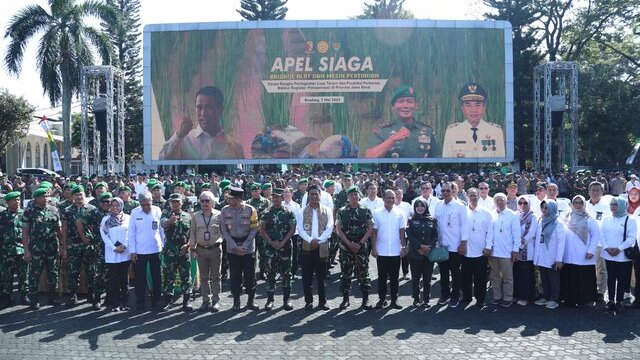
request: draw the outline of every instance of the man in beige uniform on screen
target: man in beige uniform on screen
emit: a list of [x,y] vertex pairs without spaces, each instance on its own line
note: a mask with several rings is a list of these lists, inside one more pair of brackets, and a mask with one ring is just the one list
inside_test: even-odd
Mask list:
[[449,125],[445,133],[443,148],[443,157],[505,157],[505,147],[504,134],[502,128],[498,125],[484,120],[485,112],[485,103],[487,96],[486,92],[478,83],[469,83],[464,85],[459,94],[463,112],[466,121]]
[[244,159],[243,147],[232,137],[225,134],[221,126],[220,121],[224,108],[224,97],[220,89],[214,86],[207,86],[200,89],[196,95],[196,112],[198,119],[198,126],[194,128],[190,119],[185,119],[176,133],[164,144],[159,156],[160,160],[179,160],[183,159],[191,160],[226,159]]

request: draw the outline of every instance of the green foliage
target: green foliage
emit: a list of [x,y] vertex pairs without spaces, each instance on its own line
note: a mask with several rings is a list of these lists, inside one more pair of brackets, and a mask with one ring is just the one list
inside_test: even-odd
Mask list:
[[415,17],[411,11],[403,8],[404,2],[406,0],[373,0],[373,3],[369,4],[366,3],[362,14],[355,17],[357,19],[414,19]]
[[254,21],[257,20],[282,20],[285,18],[288,8],[284,6],[287,4],[288,0],[241,0],[241,10],[235,10],[246,20]]
[[24,98],[10,94],[5,88],[0,91],[0,145],[0,155],[4,154],[8,146],[12,145],[26,136],[35,108],[28,103]]

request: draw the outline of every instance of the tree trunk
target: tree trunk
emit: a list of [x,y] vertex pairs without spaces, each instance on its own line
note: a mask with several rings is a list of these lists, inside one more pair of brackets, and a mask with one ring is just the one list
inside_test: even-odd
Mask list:
[[[62,112],[63,130],[64,152],[64,166],[63,168],[65,176],[71,176],[72,146],[71,123],[71,103],[72,99],[71,82],[68,66],[68,61],[62,61],[61,68],[62,96]],[[86,176],[90,174],[82,174]]]

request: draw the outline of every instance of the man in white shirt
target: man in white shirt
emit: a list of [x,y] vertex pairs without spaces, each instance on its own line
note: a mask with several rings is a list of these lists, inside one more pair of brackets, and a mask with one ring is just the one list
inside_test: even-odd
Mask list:
[[[611,215],[610,202],[611,196],[603,196],[604,191],[604,187],[601,183],[593,181],[588,185],[589,199],[586,204],[586,212],[596,221],[600,229],[601,228],[605,217]],[[601,257],[602,249],[602,245],[599,243],[596,252],[596,273],[597,283],[598,301],[604,301],[604,295],[607,290],[607,283],[608,277],[605,260]]]
[[495,204],[493,199],[489,194],[490,187],[489,187],[488,183],[484,182],[482,182],[478,184],[479,196],[478,205],[492,212],[495,208]]
[[467,190],[467,197],[469,201],[467,212],[469,223],[469,237],[462,262],[461,272],[462,274],[462,303],[471,302],[472,293],[475,298],[477,306],[483,306],[486,294],[487,274],[487,260],[493,246],[493,221],[491,213],[487,210],[478,206],[479,193],[477,189],[472,187]]
[[559,194],[559,187],[554,183],[552,183],[547,186],[547,194],[546,198],[552,200],[556,201],[558,208],[558,220],[565,221],[566,216],[570,210],[570,206],[566,202],[562,200],[558,200],[557,198]]
[[372,255],[377,258],[378,280],[378,290],[379,300],[375,307],[377,309],[381,309],[387,305],[386,299],[387,291],[387,279],[389,279],[391,302],[390,307],[394,309],[403,309],[397,302],[399,283],[398,279],[401,259],[406,253],[406,241],[405,236],[406,220],[403,214],[395,205],[395,194],[393,190],[387,189],[384,193],[384,206],[373,211],[374,232],[372,238]]
[[490,276],[490,280],[493,293],[493,298],[492,305],[500,305],[504,307],[510,307],[513,303],[513,262],[517,260],[520,244],[521,230],[518,216],[512,211],[506,208],[507,198],[504,193],[497,193],[494,198],[496,208],[493,213],[493,246],[489,260],[489,264],[491,269]]
[[536,188],[534,196],[531,196],[529,200],[530,204],[530,209],[539,219],[542,215],[541,208],[541,204],[546,198],[546,194],[547,194],[546,190],[547,186],[545,182],[539,182],[536,184]]
[[631,173],[629,181],[626,184],[625,188],[625,192],[628,193],[630,189],[635,187],[640,188],[640,182],[638,179],[637,175]]
[[332,211],[328,208],[320,203],[320,187],[314,184],[308,187],[307,192],[309,200],[309,204],[299,213],[297,221],[297,230],[301,240],[301,257],[304,297],[305,297],[305,310],[313,310],[312,281],[313,274],[315,273],[318,284],[318,293],[319,301],[318,308],[322,310],[331,310],[326,301],[324,280],[325,281],[327,268],[326,263],[329,258],[329,239],[332,233],[334,221]]
[[[453,199],[452,188],[451,183],[444,183],[442,187],[443,201],[436,206],[435,214],[438,224],[439,245],[447,248],[449,252],[449,258],[447,261],[438,263],[440,270],[440,277],[441,297],[438,302],[440,305],[444,305],[450,300],[449,306],[453,308],[457,307],[459,303],[461,284],[461,263],[462,257],[465,253],[467,240],[469,235],[467,211],[465,206],[460,202]],[[452,279],[450,284],[450,275]]]
[[[318,178],[312,178],[312,184],[317,185],[320,190],[320,204],[328,208],[333,212],[333,196],[326,192],[327,191],[322,190],[321,186],[324,183]],[[308,204],[308,192],[303,195],[302,200],[300,205],[302,209],[306,208]]]
[[136,181],[134,181],[134,190],[136,194],[137,195],[138,195],[149,190],[147,188],[147,183],[145,178],[145,174],[139,173],[138,172]]
[[[403,190],[399,188],[394,189],[395,197],[395,205],[402,213],[405,218],[405,224],[407,224],[413,210],[411,205],[407,202],[402,201],[403,199]],[[401,280],[406,280],[409,272],[409,256],[404,256],[406,257],[402,257],[401,263],[402,275],[403,273]]]
[[135,280],[135,287],[137,310],[143,310],[145,305],[147,282],[146,273],[148,264],[150,270],[152,282],[152,306],[158,310],[161,310],[162,304],[160,303],[161,291],[160,254],[164,244],[164,231],[160,223],[162,212],[160,208],[152,205],[152,195],[148,192],[143,192],[138,197],[140,206],[132,210],[130,217],[129,234],[129,248],[131,260],[134,265],[136,275]]
[[[301,208],[299,204],[292,200],[292,196],[293,192],[291,187],[284,187],[282,206],[283,207],[293,212],[293,213],[297,220],[301,212]],[[292,266],[291,271],[292,275],[292,279],[295,279],[298,269],[298,251],[299,237],[297,227],[292,238]]]
[[412,200],[411,207],[411,215],[413,212],[414,204],[417,199],[421,199],[427,204],[429,213],[431,214],[435,214],[435,210],[436,206],[440,201],[437,197],[433,195],[433,191],[432,184],[428,181],[423,181],[421,184],[421,195]]
[[372,211],[383,207],[384,203],[382,199],[377,196],[378,187],[375,181],[368,181],[365,185],[365,189],[367,196],[360,200],[359,204]]

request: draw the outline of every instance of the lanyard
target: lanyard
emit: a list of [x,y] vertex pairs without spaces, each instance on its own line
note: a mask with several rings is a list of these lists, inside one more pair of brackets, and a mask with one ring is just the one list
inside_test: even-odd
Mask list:
[[205,227],[207,230],[208,232],[209,225],[211,221],[213,213],[210,214],[208,222],[205,218],[204,213],[202,213],[203,221],[205,223]]

